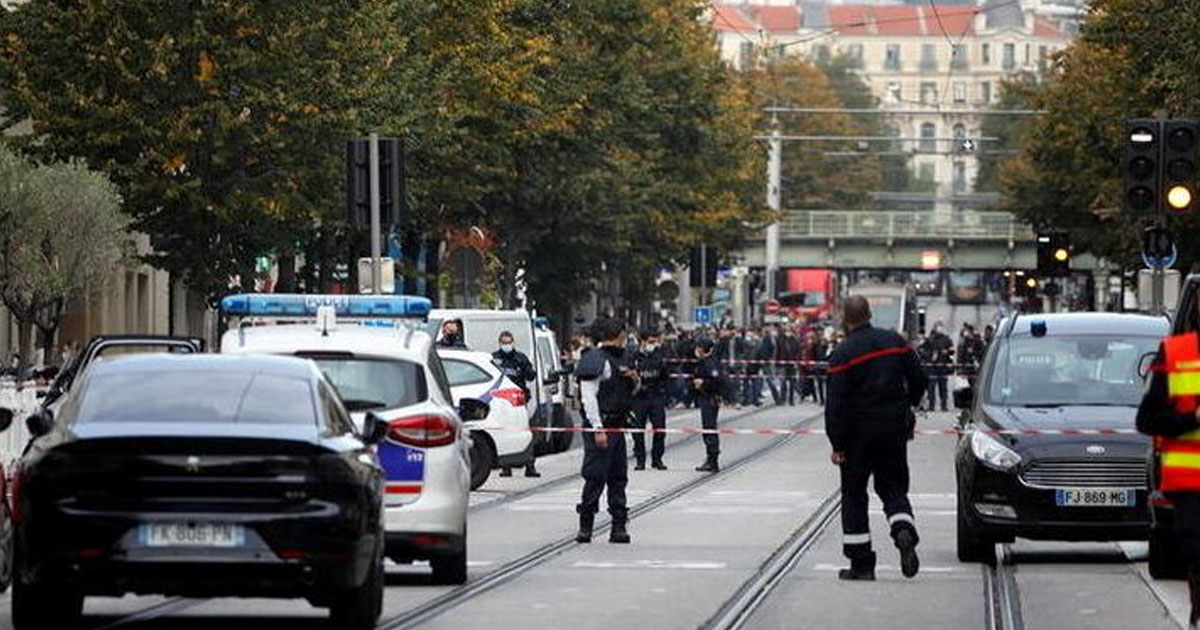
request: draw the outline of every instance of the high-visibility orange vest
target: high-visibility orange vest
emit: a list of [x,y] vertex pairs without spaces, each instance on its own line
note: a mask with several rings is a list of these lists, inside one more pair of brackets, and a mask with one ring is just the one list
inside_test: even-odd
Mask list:
[[[1194,332],[1168,337],[1164,343],[1164,360],[1168,381],[1168,395],[1178,413],[1193,414],[1197,411],[1200,390],[1200,335]],[[1159,490],[1165,492],[1200,492],[1200,427],[1198,429],[1173,438],[1159,438],[1160,454]]]

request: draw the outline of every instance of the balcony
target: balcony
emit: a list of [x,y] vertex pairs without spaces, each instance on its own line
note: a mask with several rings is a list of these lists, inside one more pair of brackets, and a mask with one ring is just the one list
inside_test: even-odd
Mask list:
[[787,212],[781,223],[781,237],[786,240],[834,239],[901,240],[941,240],[946,239],[984,241],[1031,241],[1034,236],[1031,228],[1011,214],[1002,212],[961,212],[949,213],[886,211],[793,210]]

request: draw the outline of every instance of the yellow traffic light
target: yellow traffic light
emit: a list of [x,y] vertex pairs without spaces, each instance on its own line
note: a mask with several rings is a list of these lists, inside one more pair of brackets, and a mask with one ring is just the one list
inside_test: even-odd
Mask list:
[[1054,251],[1053,255],[1055,259],[1059,262],[1067,262],[1070,256],[1068,249],[1060,247]]
[[1171,188],[1168,193],[1167,198],[1168,203],[1173,210],[1185,210],[1192,204],[1192,195],[1190,190],[1186,186],[1178,185]]
[[1036,289],[1038,285],[1037,279],[1031,277],[1027,278],[1025,282],[1027,287],[1031,289]]

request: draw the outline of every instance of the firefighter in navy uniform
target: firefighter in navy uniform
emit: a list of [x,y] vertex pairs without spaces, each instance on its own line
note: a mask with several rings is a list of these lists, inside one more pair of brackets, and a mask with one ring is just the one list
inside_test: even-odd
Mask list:
[[908,495],[909,473],[906,450],[914,428],[913,408],[920,404],[929,383],[915,353],[900,335],[892,331],[872,327],[869,304],[860,296],[851,296],[844,304],[843,323],[849,334],[830,356],[826,412],[826,431],[832,446],[832,462],[840,467],[842,501],[843,551],[852,566],[839,572],[839,578],[845,580],[873,580],[876,556],[872,550],[869,524],[867,491],[869,478],[874,475],[876,491],[882,502],[893,540],[900,552],[902,573],[910,578],[917,574],[920,564],[915,550],[919,540]]
[[641,385],[641,389],[636,400],[636,420],[634,428],[638,429],[633,435],[635,462],[635,470],[644,470],[646,462],[645,434],[642,430],[648,423],[654,431],[651,440],[651,466],[657,470],[667,470],[663,460],[665,449],[665,434],[660,430],[665,429],[668,379],[668,372],[665,352],[661,345],[661,334],[656,330],[650,329],[642,333],[643,344],[635,359]]
[[[629,425],[639,387],[639,377],[625,349],[626,335],[623,322],[606,317],[598,317],[592,325],[590,333],[598,346],[585,352],[576,366],[575,375],[579,381],[583,424],[588,428],[626,429]],[[577,507],[580,525],[576,540],[581,543],[591,542],[595,514],[599,511],[599,496],[606,490],[611,521],[610,543],[628,543],[626,487],[628,482],[628,463],[624,432],[588,432],[583,435],[584,458],[581,471],[584,479],[581,501]]]
[[1137,430],[1157,438],[1159,459],[1156,480],[1157,490],[1169,496],[1174,505],[1174,530],[1187,571],[1191,605],[1189,628],[1200,628],[1200,464],[1193,455],[1200,450],[1200,398],[1187,392],[1195,391],[1200,374],[1194,368],[1200,361],[1200,342],[1195,331],[1169,337],[1162,345],[1152,365],[1146,390],[1137,415]]
[[[693,365],[690,386],[701,413],[702,430],[717,430],[719,410],[726,388],[726,377],[720,360],[714,353],[715,343],[711,338],[702,338],[697,342],[695,353],[697,361]],[[713,433],[704,433],[703,438],[706,451],[706,461],[696,468],[696,472],[719,472],[719,435]]]
[[[502,331],[498,337],[499,349],[492,354],[493,362],[505,376],[512,380],[524,393],[527,401],[531,395],[528,383],[537,378],[537,372],[529,358],[523,353],[515,348],[514,337],[510,331]],[[542,475],[536,470],[535,459],[531,458],[526,464],[525,476],[531,478],[538,478]],[[512,471],[510,467],[502,467],[500,477],[512,477]]]

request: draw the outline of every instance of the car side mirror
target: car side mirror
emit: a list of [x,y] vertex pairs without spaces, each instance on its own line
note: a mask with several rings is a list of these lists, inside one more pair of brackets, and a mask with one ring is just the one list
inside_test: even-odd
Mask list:
[[43,408],[39,408],[27,417],[26,422],[26,426],[30,434],[35,438],[43,436],[51,432],[54,427],[54,419],[53,414],[49,409]]
[[953,400],[955,408],[961,410],[966,410],[972,408],[974,397],[974,387],[966,387],[964,388],[956,389],[953,393]]
[[381,443],[386,436],[390,427],[389,423],[381,418],[373,412],[368,412],[364,420],[362,439],[366,444],[373,445]]
[[0,408],[0,431],[8,430],[14,418],[14,413],[11,409],[5,408]]
[[459,412],[460,418],[464,421],[470,421],[486,419],[490,412],[490,404],[475,398],[462,398],[459,403]]
[[1140,357],[1137,368],[1139,377],[1144,381],[1149,375],[1154,362],[1157,357],[1157,353],[1145,353]]

